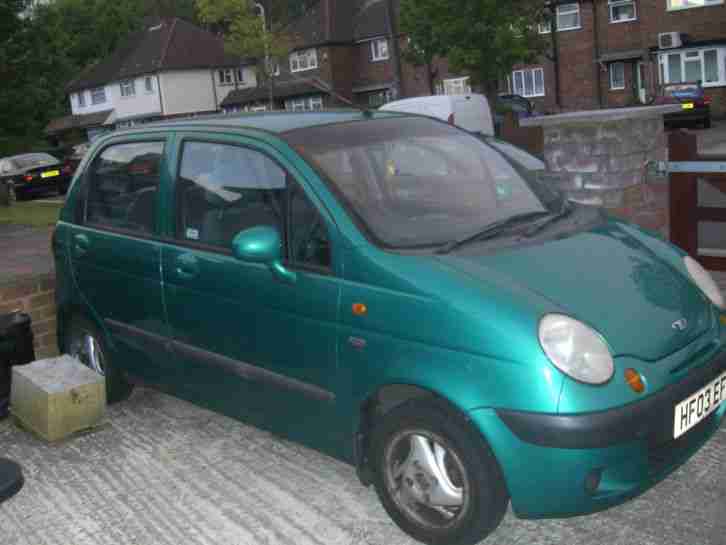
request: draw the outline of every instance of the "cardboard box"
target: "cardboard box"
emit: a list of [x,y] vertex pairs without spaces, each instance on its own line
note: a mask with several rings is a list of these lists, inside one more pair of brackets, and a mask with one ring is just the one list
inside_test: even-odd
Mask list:
[[77,432],[93,428],[99,425],[105,413],[106,403],[105,378],[82,364],[77,360],[66,355],[60,357],[40,360],[24,366],[13,367],[10,404],[12,413],[24,427],[50,442],[61,440]]

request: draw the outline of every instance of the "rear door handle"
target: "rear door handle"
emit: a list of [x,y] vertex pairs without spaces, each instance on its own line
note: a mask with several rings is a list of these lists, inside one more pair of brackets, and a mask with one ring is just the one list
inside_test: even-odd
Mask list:
[[87,254],[90,247],[90,241],[87,235],[83,234],[78,234],[73,237],[73,243],[72,247],[73,251],[73,255],[76,257],[81,257]]
[[176,258],[176,261],[174,267],[174,272],[177,278],[184,280],[190,280],[197,277],[200,271],[198,259],[194,255],[188,254],[182,254]]

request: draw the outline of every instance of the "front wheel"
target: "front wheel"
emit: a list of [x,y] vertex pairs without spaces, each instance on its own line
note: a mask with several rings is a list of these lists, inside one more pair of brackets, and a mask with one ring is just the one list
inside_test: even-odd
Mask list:
[[417,540],[434,545],[468,545],[477,543],[498,527],[506,510],[508,499],[505,485],[497,461],[483,438],[456,414],[433,403],[412,401],[392,410],[375,429],[372,438],[372,457],[376,490],[384,508],[401,529]]
[[123,375],[113,366],[105,343],[97,328],[84,318],[76,317],[71,324],[67,341],[67,350],[70,356],[78,359],[81,363],[105,377],[107,403],[112,404],[127,399],[133,390],[133,385],[129,383]]

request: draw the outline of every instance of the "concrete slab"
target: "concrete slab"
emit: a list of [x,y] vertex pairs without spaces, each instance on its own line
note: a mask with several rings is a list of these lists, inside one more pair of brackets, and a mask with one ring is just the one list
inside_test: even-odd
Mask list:
[[[270,544],[299,545],[411,545],[415,543],[397,529],[380,506],[373,490],[359,486],[352,468],[309,449],[276,438],[267,433],[150,390],[138,390],[129,401],[109,409],[106,429],[51,447],[14,428],[8,421],[0,422],[0,454],[23,462],[27,482],[22,492],[0,507],[0,534],[3,545],[71,544],[76,545],[198,545],[247,545]],[[508,514],[499,530],[485,542],[500,545],[603,545],[723,545],[726,530],[726,429],[723,425],[714,438],[686,465],[655,488],[630,503],[596,515],[552,521],[521,521]]]

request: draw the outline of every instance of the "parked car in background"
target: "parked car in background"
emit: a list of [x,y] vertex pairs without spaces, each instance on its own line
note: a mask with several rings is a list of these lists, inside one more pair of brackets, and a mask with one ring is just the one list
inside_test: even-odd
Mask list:
[[[434,118],[389,112],[340,111],[257,114],[151,124],[99,138],[75,178],[53,236],[59,347],[104,376],[110,402],[127,398],[135,381],[159,385],[179,396],[301,442],[354,465],[363,483],[373,484],[389,516],[415,539],[436,545],[477,543],[499,525],[510,501],[520,517],[563,517],[599,511],[637,496],[684,464],[720,427],[726,412],[726,331],[723,296],[711,277],[696,261],[655,235],[604,214],[599,208],[572,203],[545,181],[544,163],[491,137],[480,137]],[[692,511],[702,505],[694,494]]]
[[700,124],[705,128],[711,128],[711,114],[710,110],[711,98],[705,92],[700,81],[690,83],[683,83],[665,84],[660,87],[658,95],[654,98],[654,103],[658,105],[675,104],[681,104],[681,111],[665,115],[664,120],[666,125],[686,123],[696,125]]
[[518,120],[534,116],[535,110],[533,104],[523,96],[514,94],[508,94],[506,95],[499,95],[494,106],[494,122],[497,135],[501,134],[501,129],[506,113],[512,112]]
[[487,98],[479,94],[469,94],[465,95],[444,95],[417,97],[390,102],[382,106],[379,110],[424,115],[442,120],[475,134],[483,136],[494,136],[494,129],[492,119],[492,113]]
[[72,168],[63,161],[47,153],[30,153],[0,158],[0,182],[7,184],[11,199],[23,200],[36,195],[54,192],[65,194],[72,178]]

